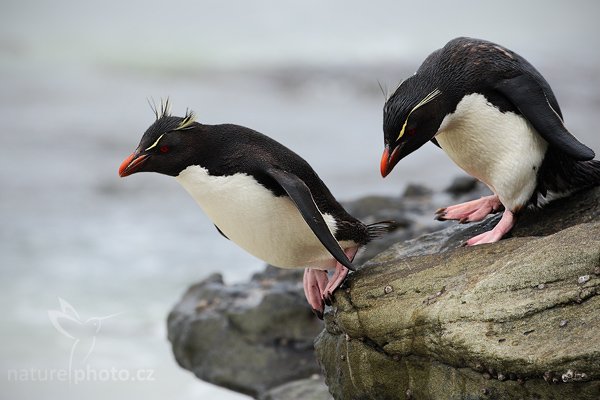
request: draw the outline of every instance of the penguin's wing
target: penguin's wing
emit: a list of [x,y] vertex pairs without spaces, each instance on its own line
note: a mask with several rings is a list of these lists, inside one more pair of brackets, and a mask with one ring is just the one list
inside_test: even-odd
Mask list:
[[267,174],[275,180],[283,188],[297,208],[302,216],[318,239],[335,259],[350,270],[354,271],[355,269],[336,239],[332,234],[322,215],[314,201],[313,197],[307,185],[297,176],[279,169],[272,168],[267,170]]
[[533,126],[537,131],[550,145],[559,149],[575,160],[590,160],[594,158],[594,151],[580,142],[567,130],[559,113],[552,105],[542,86],[532,75],[526,73],[513,78],[502,80],[495,85],[495,89],[505,96],[522,114]]

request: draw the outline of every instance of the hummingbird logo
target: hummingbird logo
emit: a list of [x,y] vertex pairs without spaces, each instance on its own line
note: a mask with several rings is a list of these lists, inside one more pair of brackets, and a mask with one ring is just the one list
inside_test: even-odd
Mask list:
[[[74,359],[84,365],[96,346],[96,338],[100,331],[102,326],[102,321],[116,316],[123,313],[116,313],[101,317],[92,317],[84,320],[70,303],[59,297],[60,310],[49,310],[48,315],[51,322],[55,329],[63,335],[73,341],[70,353],[69,364],[69,371],[71,371]],[[75,357],[76,353],[79,356]]]

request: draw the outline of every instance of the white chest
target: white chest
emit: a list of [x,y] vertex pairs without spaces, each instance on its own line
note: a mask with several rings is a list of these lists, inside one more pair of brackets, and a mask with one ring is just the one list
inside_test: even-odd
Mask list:
[[[308,226],[297,209],[288,197],[276,197],[252,177],[241,173],[229,176],[211,176],[206,169],[198,166],[190,166],[175,179],[186,189],[212,221],[228,238],[253,255],[275,266],[286,268],[316,266],[329,267],[328,263],[333,259]],[[322,214],[332,232],[335,233],[335,219],[327,214]]]
[[455,163],[468,173],[486,184],[500,199],[507,208],[513,210],[522,206],[529,200],[536,186],[536,177],[548,145],[528,122],[528,121],[519,115],[509,112],[503,113],[489,103],[482,94],[470,94],[462,99],[454,112],[445,117],[436,135],[436,139],[442,148]]

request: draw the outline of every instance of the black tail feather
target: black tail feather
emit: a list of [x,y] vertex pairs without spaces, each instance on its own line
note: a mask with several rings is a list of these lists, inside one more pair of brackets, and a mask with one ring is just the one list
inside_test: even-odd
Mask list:
[[396,221],[388,220],[386,221],[381,221],[367,225],[367,229],[370,241],[381,237],[389,233],[394,231],[402,225]]
[[556,194],[574,192],[582,189],[600,186],[600,161],[596,160],[582,161],[578,161],[571,158],[562,153],[549,149],[539,172],[538,179],[539,185],[538,190],[540,194],[545,197],[549,191]]

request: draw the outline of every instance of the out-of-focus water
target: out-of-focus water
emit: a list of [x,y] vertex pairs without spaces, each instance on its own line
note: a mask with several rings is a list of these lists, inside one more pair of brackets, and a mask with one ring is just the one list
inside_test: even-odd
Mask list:
[[[467,35],[495,40],[521,53],[538,67],[554,87],[570,129],[599,152],[600,29],[595,20],[600,10],[597,1],[563,3],[507,1],[491,4],[456,1],[451,3],[314,1],[273,3],[265,0],[225,4],[219,1],[161,2],[153,0],[87,2],[67,0],[48,2],[14,0],[2,3],[0,15],[0,115],[1,122],[0,203],[1,304],[0,389],[3,399],[52,398],[240,399],[246,397],[202,383],[176,365],[166,339],[165,316],[189,285],[218,270],[231,282],[245,279],[264,265],[224,239],[172,178],[147,173],[122,179],[117,178],[118,164],[131,152],[154,117],[146,103],[148,97],[170,96],[177,115],[190,106],[204,123],[238,122],[270,135],[305,157],[341,200],[368,194],[398,194],[408,182],[419,182],[442,189],[459,171],[436,147],[428,145],[402,162],[384,182],[377,171],[382,148],[381,115],[383,100],[377,81],[391,89],[418,66],[425,56],[454,36]],[[68,367],[73,352],[72,370],[88,365],[81,382],[66,382],[57,375]],[[63,316],[56,328],[47,311],[60,310]],[[114,314],[97,327],[90,318]],[[106,375],[111,369],[124,370],[120,376]]]

